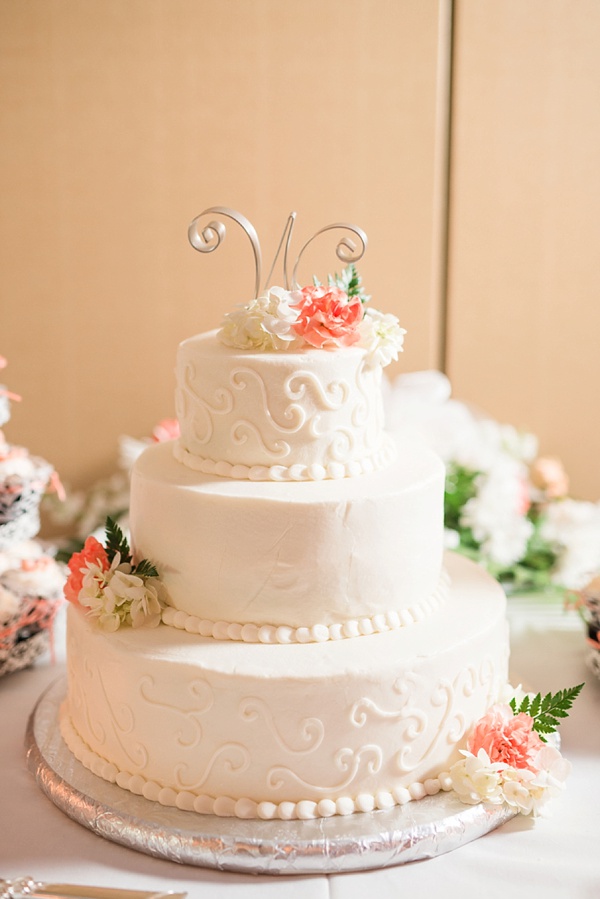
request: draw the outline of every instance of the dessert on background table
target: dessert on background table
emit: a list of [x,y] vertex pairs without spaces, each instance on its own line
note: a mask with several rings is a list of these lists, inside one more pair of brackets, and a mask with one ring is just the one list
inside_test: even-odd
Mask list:
[[[28,666],[51,645],[53,619],[62,600],[66,569],[55,561],[51,552],[36,538],[40,528],[39,505],[44,494],[52,489],[62,495],[62,488],[52,465],[41,458],[30,454],[26,448],[9,443],[0,429],[0,676]],[[0,427],[10,420],[10,402],[21,398],[0,384]],[[6,360],[0,356],[0,368],[5,368]]]

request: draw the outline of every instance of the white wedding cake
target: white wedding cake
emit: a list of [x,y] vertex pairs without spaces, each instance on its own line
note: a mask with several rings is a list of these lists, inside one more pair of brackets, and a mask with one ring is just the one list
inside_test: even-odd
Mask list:
[[[228,315],[222,328],[184,341],[178,350],[176,403],[181,434],[178,440],[144,450],[132,472],[130,521],[133,557],[124,567],[122,553],[104,555],[90,543],[80,561],[78,591],[68,615],[68,695],[61,712],[61,730],[71,751],[95,773],[149,799],[198,813],[269,819],[309,818],[383,809],[450,788],[449,768],[458,760],[470,729],[500,697],[507,681],[508,643],[504,593],[479,566],[443,551],[444,466],[434,454],[412,438],[393,440],[384,428],[381,391],[382,366],[401,350],[403,332],[395,318],[369,308],[352,269],[332,284],[295,290],[273,288]],[[198,244],[215,233],[216,223],[193,233]],[[155,569],[134,566],[141,559],[150,561]]]

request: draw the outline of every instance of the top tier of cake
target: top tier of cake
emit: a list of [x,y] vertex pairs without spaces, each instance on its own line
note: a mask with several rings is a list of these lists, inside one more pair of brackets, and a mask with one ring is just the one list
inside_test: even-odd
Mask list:
[[216,330],[187,339],[179,347],[176,370],[177,383],[176,400],[181,436],[175,456],[189,467],[203,473],[250,480],[318,480],[359,475],[387,466],[394,457],[394,445],[384,429],[381,389],[382,366],[370,362],[364,348],[355,346],[321,349],[308,346],[284,352],[268,352],[232,348],[219,341]]

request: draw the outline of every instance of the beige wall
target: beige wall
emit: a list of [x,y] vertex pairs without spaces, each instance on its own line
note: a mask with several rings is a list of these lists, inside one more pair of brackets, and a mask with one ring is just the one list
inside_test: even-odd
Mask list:
[[[351,221],[366,229],[371,243],[360,272],[379,306],[397,312],[412,334],[405,362],[413,368],[434,364],[438,335],[434,244],[439,241],[434,194],[436,156],[438,4],[434,2],[335,0],[0,0],[0,42],[2,131],[0,142],[0,275],[1,285],[0,352],[10,359],[4,379],[25,397],[9,426],[8,436],[53,460],[67,482],[82,486],[113,466],[118,434],[146,435],[157,420],[173,414],[173,364],[178,341],[217,324],[233,303],[251,298],[254,282],[251,253],[233,228],[219,253],[202,258],[187,243],[187,224],[208,205],[228,205],[241,210],[259,229],[265,257],[271,260],[289,211],[297,209],[296,248],[324,224]],[[339,268],[331,239],[307,259],[304,278]]]
[[[173,362],[179,340],[216,324],[235,301],[248,299],[253,287],[252,259],[246,245],[233,228],[220,252],[203,258],[187,244],[187,223],[205,207],[219,203],[239,208],[256,225],[269,263],[289,211],[297,209],[296,246],[329,221],[354,221],[367,231],[371,242],[360,272],[377,305],[398,314],[409,331],[402,368],[416,369],[439,364],[444,318],[448,63],[451,48],[449,18],[454,6],[455,30],[451,133],[447,361],[458,395],[541,434],[543,448],[565,457],[578,494],[600,497],[599,430],[594,421],[600,363],[595,349],[600,321],[596,256],[599,211],[600,7],[594,0],[455,0],[111,0],[0,0],[0,352],[10,359],[4,380],[23,396],[6,434],[52,460],[68,483],[83,486],[113,467],[119,433],[144,436],[158,419],[173,414]],[[330,240],[307,259],[304,278],[336,268]]]
[[600,331],[600,6],[597,0],[502,0],[460,0],[456,3],[452,125],[448,370],[456,391],[501,419],[529,428],[540,436],[542,451],[562,457],[571,476],[573,492],[580,497],[600,499],[600,355],[597,350]]

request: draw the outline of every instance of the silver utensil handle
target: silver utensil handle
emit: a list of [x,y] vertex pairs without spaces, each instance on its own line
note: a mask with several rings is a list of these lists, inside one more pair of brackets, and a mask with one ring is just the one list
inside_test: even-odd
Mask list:
[[24,877],[12,880],[0,880],[0,899],[167,899],[184,899],[187,893],[175,893],[171,891],[146,891],[67,884],[51,884],[34,881],[32,878]]

